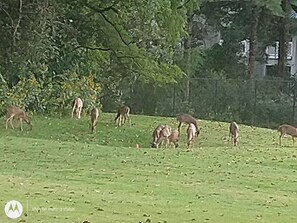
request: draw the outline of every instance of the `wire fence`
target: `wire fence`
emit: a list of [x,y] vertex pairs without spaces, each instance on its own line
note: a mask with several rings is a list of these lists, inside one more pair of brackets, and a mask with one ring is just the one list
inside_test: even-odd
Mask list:
[[270,127],[275,127],[283,123],[296,124],[296,80],[251,80],[229,79],[215,79],[200,78],[196,79],[191,79],[178,84],[161,86],[146,83],[138,82],[131,84],[123,84],[122,89],[124,102],[132,107],[132,113],[137,114],[165,116],[175,116],[181,113],[189,113],[197,118],[202,119],[225,121],[235,121],[251,125]]

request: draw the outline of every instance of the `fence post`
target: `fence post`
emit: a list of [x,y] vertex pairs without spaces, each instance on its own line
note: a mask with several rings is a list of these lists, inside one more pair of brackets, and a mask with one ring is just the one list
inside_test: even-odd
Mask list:
[[175,103],[176,95],[176,89],[174,84],[173,89],[173,94],[172,109],[172,116],[175,116],[175,108],[176,104],[175,106],[176,102]]
[[218,81],[219,80],[215,80],[215,96],[214,94],[215,97],[213,101],[214,101],[214,105],[215,119],[217,119],[217,112],[218,114],[217,109],[217,101],[218,103],[217,95]]
[[296,98],[297,86],[297,82],[296,78],[294,78],[293,87],[293,113],[292,122],[294,126],[296,123]]
[[254,98],[253,111],[252,118],[253,116],[252,121],[252,125],[255,125],[256,119],[255,121],[256,117],[256,113],[255,115],[256,112],[257,98],[257,80],[255,80],[254,83]]

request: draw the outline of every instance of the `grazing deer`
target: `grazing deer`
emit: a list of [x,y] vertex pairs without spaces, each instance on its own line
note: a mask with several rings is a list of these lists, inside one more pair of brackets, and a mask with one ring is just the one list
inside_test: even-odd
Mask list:
[[73,103],[72,115],[72,119],[74,115],[79,119],[81,118],[81,114],[83,106],[83,102],[81,98],[77,97],[77,99],[76,97]]
[[165,125],[160,132],[159,136],[155,144],[157,149],[158,147],[159,149],[159,145],[165,143],[165,148],[167,148],[167,146],[169,143],[169,138],[172,132],[172,130],[170,126]]
[[235,122],[231,122],[229,128],[229,135],[230,139],[232,142],[233,146],[236,146],[238,142],[239,138],[239,127],[237,123]]
[[160,124],[162,125],[158,125],[154,130],[152,135],[153,139],[152,144],[152,148],[156,148],[156,143],[160,135],[161,130],[166,126],[164,125]]
[[93,134],[96,130],[97,123],[99,115],[99,110],[97,108],[93,108],[91,111],[91,131]]
[[173,143],[176,149],[178,147],[178,143],[180,134],[177,128],[176,130],[172,131],[171,135],[168,137],[169,141],[170,145],[171,144]]
[[12,106],[8,106],[7,110],[6,119],[6,130],[8,127],[8,123],[9,121],[11,126],[14,130],[14,127],[12,121],[15,118],[17,118],[20,123],[20,130],[23,131],[23,119],[29,126],[30,124],[30,130],[32,130],[32,124],[30,119],[27,115],[25,111],[20,108],[16,106],[10,105]]
[[187,129],[187,148],[190,148],[188,147],[193,146],[195,139],[196,135],[197,137],[197,132],[198,130],[194,124],[192,123],[190,123]]
[[186,114],[180,114],[182,115],[178,115],[176,119],[177,119],[178,122],[179,120],[178,130],[180,133],[180,129],[182,125],[182,123],[191,124],[191,123],[195,125],[196,129],[196,134],[198,137],[199,133],[199,128],[198,128],[196,119],[191,116],[192,115]]
[[117,114],[117,116],[115,118],[115,124],[116,122],[118,126],[119,126],[123,125],[126,121],[128,118],[130,126],[131,128],[131,120],[129,114],[130,116],[130,107],[126,106],[122,106],[118,109]]
[[280,132],[279,141],[279,145],[281,145],[281,139],[285,134],[286,136],[286,134],[291,136],[292,137],[293,145],[294,147],[294,138],[297,137],[297,129],[294,127],[290,125],[284,124],[279,126],[278,131]]

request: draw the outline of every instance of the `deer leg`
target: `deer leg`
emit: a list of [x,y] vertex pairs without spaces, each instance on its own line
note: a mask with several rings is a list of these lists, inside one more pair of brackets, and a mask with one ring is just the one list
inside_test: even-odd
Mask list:
[[178,142],[175,142],[174,144],[174,148],[177,148],[178,146]]
[[93,133],[97,133],[96,132],[97,121],[96,121],[93,126]]
[[190,146],[190,143],[192,142],[188,141],[187,144],[187,150]]
[[20,130],[23,131],[23,123],[22,118],[19,118],[20,126]]
[[77,107],[75,111],[75,115],[77,119],[78,117],[79,112],[78,114],[79,111],[79,108]]
[[180,133],[180,130],[182,123],[180,122],[178,126],[178,130]]
[[80,117],[79,108],[77,108],[76,112],[76,116],[78,120]]
[[14,128],[12,121],[14,116],[11,116],[9,119],[10,124],[12,128],[13,130]]
[[82,107],[79,107],[78,110],[78,119],[82,118],[81,117]]
[[283,137],[283,133],[281,133],[279,137],[279,144],[281,147],[282,142],[281,144],[281,138]]
[[126,122],[126,115],[122,115],[122,124],[123,126]]
[[165,148],[167,148],[169,143],[169,140],[167,136],[165,139]]
[[160,144],[161,146],[163,142],[163,137],[161,136],[160,135],[158,139],[157,139],[155,143],[157,149],[158,147],[159,149]]
[[7,118],[6,121],[6,130],[8,127],[8,123],[12,117],[13,116],[11,116]]
[[122,119],[122,115],[119,115],[118,124],[118,126],[121,126]]
[[119,118],[119,117],[118,113],[115,119],[114,118],[114,122],[116,125]]
[[121,125],[124,125],[126,120],[126,119],[125,115],[120,116],[122,117],[121,121]]
[[236,146],[236,137],[235,136],[231,137],[233,138],[233,146]]
[[6,130],[8,127],[8,123],[10,118],[7,118],[6,121]]
[[74,115],[76,109],[75,108],[75,105],[72,110],[71,118],[72,117],[73,119]]

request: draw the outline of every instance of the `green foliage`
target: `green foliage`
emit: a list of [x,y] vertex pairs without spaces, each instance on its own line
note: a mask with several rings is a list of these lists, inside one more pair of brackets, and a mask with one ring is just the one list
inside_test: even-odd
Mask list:
[[[26,1],[20,6],[18,1],[10,1],[6,0],[1,3],[0,14],[0,30],[2,34],[0,38],[0,72],[14,96],[9,95],[8,99],[13,99],[8,103],[16,103],[34,110],[49,110],[48,106],[45,101],[52,101],[48,105],[55,105],[54,110],[65,107],[76,90],[69,90],[69,86],[59,82],[69,78],[74,83],[86,83],[85,74],[91,73],[96,83],[100,82],[104,95],[115,95],[110,91],[110,86],[115,86],[114,92],[118,91],[119,85],[115,84],[126,78],[133,79],[135,75],[144,82],[160,83],[171,83],[175,82],[184,75],[180,68],[173,63],[173,55],[174,47],[184,33],[184,26],[186,22],[186,13],[193,8],[194,0],[185,2],[181,0],[169,1],[156,0],[152,1],[117,1],[113,2],[99,1],[85,1],[77,0],[69,2],[52,0],[30,3]],[[86,102],[87,106],[98,102],[86,96]],[[34,76],[37,86],[31,86],[28,81]],[[38,97],[43,94],[39,92],[47,92],[54,97]],[[83,86],[81,92],[89,93]],[[72,77],[69,73],[76,73],[77,77]],[[35,92],[28,93],[30,86]],[[94,91],[89,94],[94,95]],[[53,102],[56,98],[58,102]]]
[[204,62],[199,67],[199,69],[196,69],[195,77],[201,78],[217,78],[217,76],[228,78],[236,78],[234,79],[240,78],[244,79],[245,77],[247,65],[246,67],[246,59],[242,57],[240,50],[241,47],[239,43],[237,44],[229,42],[224,42],[222,45],[216,44],[210,48],[204,50],[204,57],[203,55]]
[[77,73],[68,72],[61,76],[60,75],[60,80],[57,85],[52,87],[52,95],[49,101],[48,109],[53,108],[54,111],[58,111],[62,110],[62,111],[66,108],[70,108],[75,97],[81,97],[84,103],[84,108],[87,112],[94,106],[99,108],[101,107],[100,102],[98,99],[101,91],[101,88],[99,84],[95,82],[93,75],[89,74],[85,76],[80,77]]
[[94,77],[90,74],[80,77],[75,73],[68,72],[61,76],[59,81],[53,81],[53,83],[46,83],[37,80],[34,76],[30,76],[27,78],[23,78],[14,86],[10,89],[8,88],[6,83],[2,82],[1,95],[1,102],[3,110],[5,109],[7,105],[13,104],[27,109],[33,112],[46,112],[48,113],[65,112],[65,108],[69,110],[75,97],[81,97],[84,102],[84,107],[87,111],[94,106],[101,108],[100,100],[98,100],[101,90],[101,86],[95,81]]

